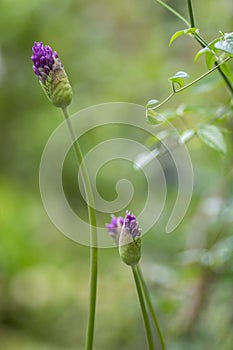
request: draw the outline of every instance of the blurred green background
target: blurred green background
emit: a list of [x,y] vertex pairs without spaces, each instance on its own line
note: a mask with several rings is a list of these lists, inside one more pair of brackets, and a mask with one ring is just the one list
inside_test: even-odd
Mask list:
[[[123,1],[45,0],[0,0],[0,145],[1,155],[0,196],[0,349],[9,350],[83,349],[87,314],[88,292],[89,249],[73,242],[59,233],[49,220],[41,201],[38,177],[40,158],[47,140],[53,131],[63,121],[61,112],[48,102],[32,71],[30,58],[33,41],[42,41],[57,51],[64,64],[74,91],[74,98],[70,110],[71,114],[83,108],[105,102],[122,101],[145,105],[150,98],[161,100],[169,94],[168,77],[180,70],[187,71],[193,80],[206,70],[203,58],[195,65],[192,60],[200,46],[190,38],[179,39],[169,48],[169,39],[174,32],[185,28],[182,22],[152,0],[140,1],[127,0]],[[232,349],[233,297],[233,249],[232,228],[233,206],[232,176],[228,174],[232,163],[232,139],[228,135],[228,156],[224,158],[195,139],[189,143],[189,148],[195,175],[194,191],[191,205],[181,225],[170,235],[164,234],[165,216],[143,239],[142,268],[145,274],[169,350]],[[116,249],[100,250],[100,268],[95,343],[95,349],[146,349],[145,340],[138,302],[130,270],[121,263]],[[197,26],[208,42],[218,36],[218,31],[231,32],[233,5],[231,1],[194,1]],[[166,107],[177,108],[181,103],[216,108],[227,101],[228,93],[216,72],[200,84],[174,98]],[[85,216],[86,210],[75,187],[74,158],[71,153],[64,170],[64,188],[74,210],[80,205],[79,214]],[[116,180],[114,164],[106,173],[101,173],[98,179],[99,190],[105,197],[114,196],[112,189]],[[101,132],[89,138],[87,134],[82,143],[83,150],[89,149],[91,144],[98,144],[101,138]],[[172,207],[176,193],[176,183],[169,182],[167,206]],[[187,17],[186,0],[168,2]],[[204,117],[195,114],[185,118],[188,125],[194,125]],[[132,204],[136,215],[144,195],[142,190]],[[132,176],[126,166],[124,176]],[[101,216],[101,223],[108,221],[107,216]],[[140,175],[135,175],[140,189]]]

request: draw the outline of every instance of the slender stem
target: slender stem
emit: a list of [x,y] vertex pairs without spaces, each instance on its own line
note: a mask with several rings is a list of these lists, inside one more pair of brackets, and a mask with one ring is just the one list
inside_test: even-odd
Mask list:
[[[219,68],[218,63],[219,62],[215,61],[215,65],[217,68],[220,74],[230,91],[233,96],[233,87],[231,83],[220,67]],[[193,11],[192,0],[187,0],[189,15],[190,19],[190,23],[191,27],[196,27],[194,15]],[[202,47],[209,47],[209,45],[204,41],[200,35],[196,33],[196,35],[194,35],[195,39],[200,43]]]
[[[187,21],[180,13],[175,10],[170,6],[165,3],[164,1],[160,0],[155,0],[159,3],[164,7],[167,9],[177,17],[183,21],[184,23],[190,27],[195,27],[195,21],[193,13],[192,5],[192,1],[191,0],[187,0],[188,2],[188,4],[190,19],[191,22]],[[233,87],[230,81],[226,75],[225,75],[220,66],[219,66],[217,61],[216,60],[215,64],[222,78],[227,86],[229,90],[231,95],[233,95]],[[208,47],[208,43],[206,43],[204,39],[197,33],[196,33],[192,35],[202,47]]]
[[189,14],[190,20],[190,24],[192,28],[195,27],[195,22],[193,10],[192,4],[192,0],[187,0]]
[[155,312],[150,298],[149,292],[144,279],[143,276],[139,263],[136,267],[136,268],[138,275],[143,291],[147,305],[152,317],[153,322],[157,331],[160,340],[161,348],[162,350],[166,350],[165,344],[161,329]]
[[153,341],[153,337],[151,329],[149,317],[147,312],[145,303],[143,295],[142,287],[140,281],[137,268],[134,266],[132,266],[132,270],[134,278],[137,291],[140,304],[143,318],[145,329],[147,337],[148,348],[149,350],[153,350],[154,348]]
[[97,287],[98,263],[97,233],[96,226],[96,215],[94,207],[94,202],[92,190],[89,178],[87,169],[83,161],[83,156],[80,147],[70,120],[67,108],[64,108],[63,111],[64,116],[67,123],[67,126],[73,141],[73,145],[78,162],[79,166],[82,164],[82,173],[81,173],[84,185],[87,202],[88,214],[90,226],[90,279],[89,306],[88,321],[87,325],[86,340],[86,350],[91,350],[93,346],[94,333],[95,319],[96,303]]
[[190,23],[179,13],[174,9],[164,2],[165,1],[159,0],[155,0],[159,3],[164,7],[167,9],[177,17],[181,19],[186,25],[190,26]]
[[169,96],[160,103],[154,107],[152,108],[147,108],[149,109],[153,109],[154,110],[161,107],[163,105],[167,102],[174,96],[175,92],[176,91],[172,91],[170,95],[167,95]]
[[227,57],[225,60],[220,63],[216,65],[211,69],[206,72],[191,82],[183,87],[179,89],[175,90],[174,85],[173,83],[172,86],[172,91],[169,96],[165,99],[159,104],[154,107],[147,109],[155,110],[163,105],[171,99],[175,94],[183,91],[199,81],[210,74],[215,70],[220,67],[220,65],[224,64],[225,63],[229,60],[230,60],[230,57]]
[[230,57],[227,57],[225,60],[220,63],[216,65],[211,69],[209,70],[205,73],[196,79],[192,81],[192,82],[177,90],[175,90],[175,94],[176,93],[183,91],[188,88],[192,85],[196,83],[213,72],[215,70],[223,64],[227,62],[229,59],[230,61]]

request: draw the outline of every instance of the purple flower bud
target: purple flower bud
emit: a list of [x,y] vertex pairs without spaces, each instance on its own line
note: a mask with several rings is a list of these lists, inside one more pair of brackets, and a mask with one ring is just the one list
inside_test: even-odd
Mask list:
[[120,233],[124,222],[124,218],[120,216],[121,217],[117,217],[113,215],[112,216],[111,223],[105,225],[108,230],[110,236],[113,238],[117,245],[118,245],[119,241]]
[[106,228],[108,229],[110,236],[114,239],[116,243],[119,248],[119,252],[122,259],[126,264],[131,266],[135,265],[139,262],[141,255],[141,230],[138,224],[135,216],[128,211],[127,210],[125,218],[112,216],[111,224],[106,224]]
[[40,42],[35,42],[32,48],[33,54],[31,57],[33,64],[33,70],[46,94],[49,99],[55,106],[63,108],[67,106],[71,103],[72,97],[72,90],[65,71],[60,60],[56,51],[53,51],[51,47],[47,45],[45,46]]
[[134,240],[138,235],[138,237],[141,236],[141,229],[140,229],[138,224],[136,220],[136,217],[128,211],[127,210],[126,215],[124,222],[124,227],[125,229],[132,237]]

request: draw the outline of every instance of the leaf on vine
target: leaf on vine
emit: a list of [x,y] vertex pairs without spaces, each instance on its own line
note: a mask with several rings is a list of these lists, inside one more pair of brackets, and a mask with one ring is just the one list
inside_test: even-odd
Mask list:
[[200,57],[200,56],[205,55],[206,59],[206,64],[208,69],[211,69],[213,66],[216,59],[214,53],[210,48],[206,47],[198,51],[194,59],[195,64]]
[[169,45],[170,46],[173,42],[175,40],[179,37],[183,35],[192,35],[198,32],[198,29],[194,27],[192,28],[190,28],[178,31],[173,34],[170,40]]
[[180,71],[178,72],[173,76],[168,79],[168,80],[173,83],[171,84],[177,83],[181,88],[184,84],[184,80],[185,78],[189,78],[189,76],[186,72],[182,71]]
[[226,144],[224,139],[222,133],[219,128],[213,125],[202,125],[197,132],[197,133],[199,137],[205,144],[219,152],[224,153],[226,153]]
[[147,108],[152,108],[156,106],[157,103],[158,105],[159,101],[155,99],[152,99],[148,101],[146,105]]
[[165,118],[156,112],[152,109],[147,109],[146,113],[146,117],[149,124],[153,125],[157,125],[162,123],[163,121],[164,123]]
[[203,48],[197,52],[197,53],[194,58],[194,63],[196,63],[199,58],[203,55],[206,54],[207,51],[209,51],[211,50],[207,47],[205,47]]
[[187,129],[189,130],[186,130],[181,134],[179,139],[179,143],[184,144],[188,141],[194,136],[195,132],[195,130],[191,129]]
[[220,37],[220,40],[216,42],[214,46],[218,49],[227,53],[231,55],[233,55],[233,32],[229,33],[225,33],[221,39]]
[[214,53],[210,51],[207,51],[206,54],[206,64],[208,69],[211,69],[213,67],[216,60]]

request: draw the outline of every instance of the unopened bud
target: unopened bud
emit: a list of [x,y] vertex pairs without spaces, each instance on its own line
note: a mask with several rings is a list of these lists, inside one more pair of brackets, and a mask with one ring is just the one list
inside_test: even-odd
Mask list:
[[39,81],[42,87],[50,101],[57,107],[64,108],[70,104],[72,99],[72,89],[69,82],[68,78],[56,51],[53,51],[50,46],[43,46],[42,42],[35,42],[33,48],[32,47],[33,54],[31,57],[33,64],[33,68],[34,72],[39,79]]
[[120,256],[124,263],[128,265],[132,266],[136,265],[139,261],[141,257],[141,229],[140,229],[135,216],[131,214],[127,210],[125,218],[112,216],[111,224],[106,224],[106,228],[108,229],[110,235],[114,240],[118,247]]
[[119,244],[119,252],[122,260],[128,265],[132,266],[136,265],[139,261],[141,257],[141,229],[140,229],[135,216],[130,214],[130,212],[126,212],[126,216],[124,222],[120,235]]

